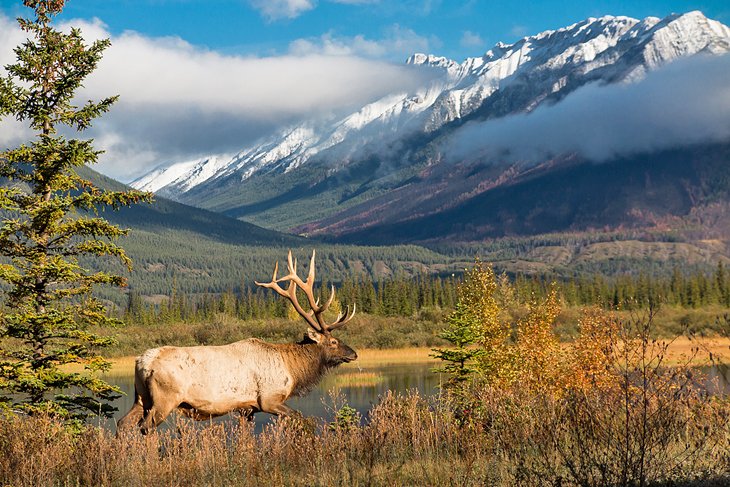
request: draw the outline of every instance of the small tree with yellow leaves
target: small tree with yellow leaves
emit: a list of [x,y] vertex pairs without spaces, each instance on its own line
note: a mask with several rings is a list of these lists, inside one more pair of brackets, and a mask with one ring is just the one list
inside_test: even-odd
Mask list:
[[538,301],[534,297],[528,305],[528,314],[517,323],[517,340],[516,347],[520,385],[534,391],[547,392],[555,392],[561,388],[561,382],[564,378],[562,371],[564,362],[557,337],[554,332],[554,323],[562,307],[556,290],[554,286],[543,301]]
[[452,377],[450,381],[451,387],[468,379],[477,376],[491,382],[505,379],[512,376],[512,351],[510,345],[511,328],[509,323],[501,319],[501,310],[497,300],[499,287],[493,269],[476,258],[474,267],[465,271],[464,279],[458,288],[458,300],[455,311],[447,319],[447,328],[439,335],[457,347],[450,349],[434,349],[434,356],[447,363],[437,371],[450,373]]
[[544,301],[533,299],[528,305],[528,314],[513,326],[504,307],[517,305],[516,294],[512,285],[504,274],[497,278],[492,268],[476,259],[473,268],[466,270],[462,284],[458,288],[458,301],[455,312],[448,318],[448,327],[439,335],[457,347],[449,349],[435,349],[435,357],[447,363],[439,370],[453,375],[448,385],[453,389],[456,384],[466,384],[472,378],[502,389],[509,388],[518,384],[539,392],[553,392],[560,388],[563,367],[561,350],[553,328],[561,307],[557,291],[554,287]]
[[569,352],[570,374],[571,380],[570,387],[579,390],[584,390],[596,388],[605,389],[614,385],[616,381],[616,376],[611,366],[615,363],[614,351],[622,325],[615,316],[597,308],[589,308],[584,310],[579,322],[579,335],[571,345]]

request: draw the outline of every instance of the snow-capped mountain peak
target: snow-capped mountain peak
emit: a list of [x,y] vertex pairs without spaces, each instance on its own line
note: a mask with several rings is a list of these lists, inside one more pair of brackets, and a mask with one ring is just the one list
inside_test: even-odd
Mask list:
[[132,183],[134,187],[153,191],[184,200],[187,192],[215,186],[224,181],[241,181],[272,171],[288,172],[311,163],[326,161],[330,171],[348,164],[369,153],[379,153],[390,143],[418,135],[423,140],[448,131],[451,126],[467,120],[481,120],[530,111],[545,101],[557,100],[583,85],[593,82],[629,82],[642,78],[647,72],[680,58],[700,53],[718,54],[730,52],[730,29],[719,22],[706,18],[699,10],[660,19],[651,16],[641,20],[620,16],[590,18],[565,27],[525,37],[512,43],[499,42],[481,56],[467,58],[461,62],[431,54],[415,53],[405,63],[434,72],[431,81],[409,93],[395,93],[367,105],[340,119],[307,121],[286,129],[264,141],[244,149],[232,157],[222,155],[167,165],[154,170]]

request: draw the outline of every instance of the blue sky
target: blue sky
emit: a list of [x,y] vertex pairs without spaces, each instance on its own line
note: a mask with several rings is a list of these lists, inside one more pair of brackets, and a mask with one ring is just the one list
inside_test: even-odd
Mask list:
[[[497,42],[513,42],[524,36],[569,25],[591,16],[624,15],[639,18],[698,10],[726,24],[730,24],[730,2],[723,0],[582,1],[502,2],[482,0],[236,0],[69,0],[58,22],[60,28],[80,27],[86,39],[111,38],[112,44],[96,72],[86,81],[82,99],[121,94],[120,102],[88,132],[105,152],[97,169],[126,182],[161,164],[197,160],[212,154],[232,155],[259,140],[304,120],[323,120],[341,116],[392,93],[409,93],[431,81],[433,73],[402,63],[413,52],[424,52],[449,57],[458,61],[470,56],[480,56]],[[26,39],[13,18],[31,13],[19,0],[0,0],[0,67],[14,61],[12,49]],[[7,118],[0,122],[0,148],[14,146],[33,136],[25,126]]]
[[[68,0],[63,19],[100,19],[114,36],[130,29],[147,36],[178,36],[192,44],[228,54],[266,56],[328,48],[352,49],[355,54],[400,62],[413,50],[422,50],[457,59],[481,54],[498,41],[511,42],[524,36],[568,25],[591,16],[622,15],[640,18],[701,10],[709,17],[727,24],[730,20],[730,2],[723,0],[688,1],[682,0],[622,1],[611,0],[593,1],[569,0],[554,1],[421,0],[166,0]],[[14,16],[23,10],[20,0],[0,0],[7,15]]]

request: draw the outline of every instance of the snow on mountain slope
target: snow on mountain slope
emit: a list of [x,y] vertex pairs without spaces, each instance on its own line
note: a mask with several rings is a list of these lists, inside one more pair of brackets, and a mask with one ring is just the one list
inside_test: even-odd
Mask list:
[[342,119],[309,121],[285,130],[264,142],[244,150],[232,157],[220,156],[170,165],[153,171],[132,183],[137,188],[160,192],[174,198],[192,189],[200,189],[224,180],[246,180],[260,172],[279,171],[286,172],[315,160],[335,161],[335,169],[357,158],[360,150],[370,145],[381,146],[417,133],[428,134],[439,130],[460,119],[497,117],[531,110],[552,96],[560,97],[589,82],[630,82],[641,78],[646,72],[685,56],[701,53],[719,54],[730,51],[730,29],[696,11],[661,19],[650,17],[642,20],[609,16],[588,19],[570,26],[524,38],[512,44],[499,43],[482,56],[467,59],[461,63],[446,58],[423,54],[413,54],[406,62],[434,73],[433,81],[412,93],[396,93],[370,104]]
[[160,166],[138,179],[132,183],[135,188],[145,191],[156,192],[174,183],[185,190],[189,189],[207,180],[212,176],[223,166],[228,165],[229,157],[225,156],[210,156],[210,157]]

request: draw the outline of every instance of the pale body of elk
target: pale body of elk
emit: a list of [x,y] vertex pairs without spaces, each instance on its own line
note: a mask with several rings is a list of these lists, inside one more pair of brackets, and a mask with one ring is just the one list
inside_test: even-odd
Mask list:
[[[314,280],[314,252],[311,259],[309,277],[305,283],[296,274],[296,265],[289,252],[288,275],[277,280],[277,265],[271,282],[258,285],[270,288],[291,301],[295,308],[311,327],[302,342],[289,344],[272,344],[253,338],[221,346],[174,347],[168,346],[148,350],[137,358],[135,369],[135,403],[130,410],[118,423],[118,431],[139,426],[144,433],[158,425],[175,409],[199,421],[237,411],[249,416],[259,411],[280,415],[288,415],[296,412],[284,403],[291,397],[304,395],[310,391],[327,371],[334,367],[357,358],[356,352],[331,335],[331,331],[349,321],[354,314],[338,316],[334,323],[327,324],[322,315],[334,298],[334,287],[327,303],[320,306],[314,297],[312,289]],[[296,299],[297,286],[304,290],[312,310],[306,313]],[[285,291],[277,284],[289,280],[289,288]]]

